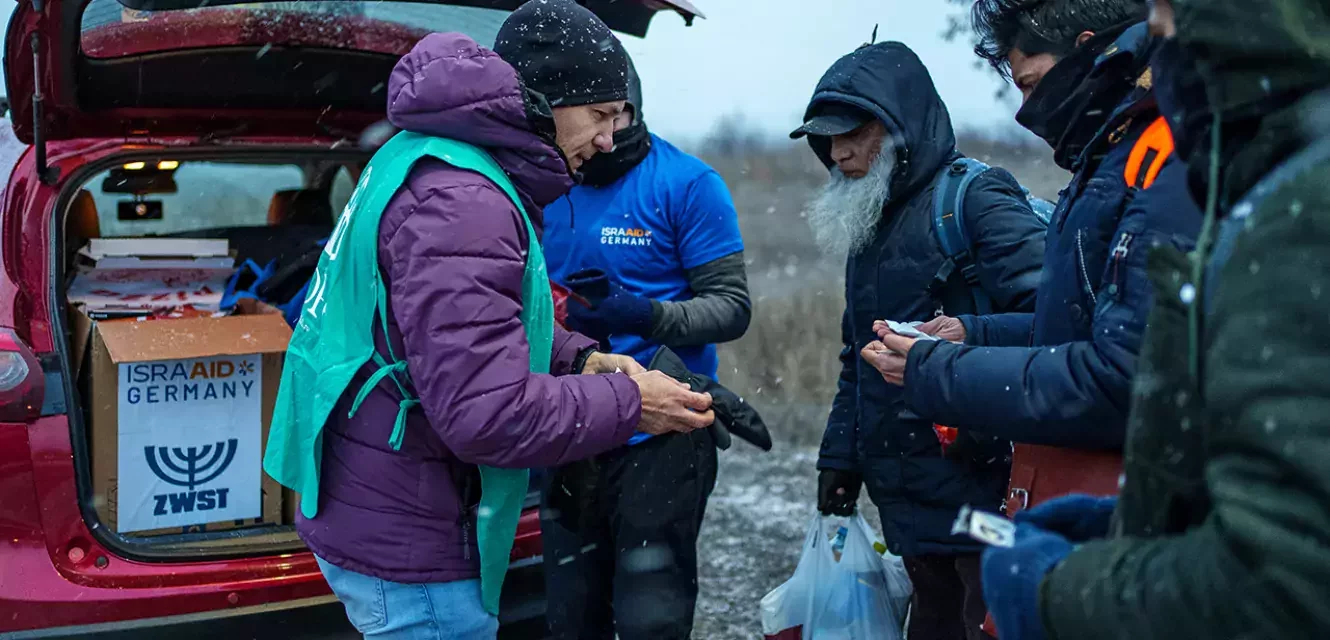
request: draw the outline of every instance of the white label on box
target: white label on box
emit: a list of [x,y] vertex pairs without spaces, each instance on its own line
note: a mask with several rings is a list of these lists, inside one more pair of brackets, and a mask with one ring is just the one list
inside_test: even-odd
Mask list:
[[260,517],[262,504],[261,473],[262,368],[259,354],[119,364],[118,413],[118,531],[129,532]]

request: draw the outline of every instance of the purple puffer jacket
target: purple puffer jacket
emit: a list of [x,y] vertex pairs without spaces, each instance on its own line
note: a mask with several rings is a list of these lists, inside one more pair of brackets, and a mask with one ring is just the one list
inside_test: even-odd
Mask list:
[[[314,553],[336,566],[399,583],[447,582],[478,577],[474,511],[479,492],[478,465],[515,468],[555,466],[603,452],[628,442],[639,420],[641,399],[636,385],[627,375],[554,377],[529,373],[528,345],[520,320],[522,280],[529,238],[519,212],[501,190],[481,176],[433,160],[419,162],[386,208],[379,229],[379,264],[389,289],[389,338],[396,354],[404,355],[422,407],[409,413],[403,446],[396,452],[388,445],[401,397],[389,380],[379,383],[353,418],[347,418],[350,401],[373,369],[360,370],[325,426],[319,511],[315,519],[296,518],[298,533]],[[432,34],[396,65],[389,82],[389,118],[398,128],[468,142],[487,149],[511,177],[537,230],[542,226],[541,207],[564,194],[572,185],[564,160],[529,125],[516,72],[495,54],[460,34]],[[553,357],[554,374],[568,374],[576,354],[594,341],[556,328]],[[383,335],[376,330],[378,351],[387,356]]]

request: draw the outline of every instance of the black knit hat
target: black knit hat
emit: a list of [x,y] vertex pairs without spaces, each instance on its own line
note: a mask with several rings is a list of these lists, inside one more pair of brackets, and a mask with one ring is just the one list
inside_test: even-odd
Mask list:
[[498,31],[494,51],[517,70],[527,88],[542,94],[552,108],[626,100],[628,93],[627,71],[628,59],[622,45],[607,26],[593,13],[571,0],[529,0],[510,15]]

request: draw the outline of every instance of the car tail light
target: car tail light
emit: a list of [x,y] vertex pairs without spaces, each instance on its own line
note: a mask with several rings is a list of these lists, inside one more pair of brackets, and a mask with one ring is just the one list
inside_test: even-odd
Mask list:
[[0,422],[25,422],[40,416],[45,387],[44,374],[41,365],[29,347],[10,329],[0,328]]

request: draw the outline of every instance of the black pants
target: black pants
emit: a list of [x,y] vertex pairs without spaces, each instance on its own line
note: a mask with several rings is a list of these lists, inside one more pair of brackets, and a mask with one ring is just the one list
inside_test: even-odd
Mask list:
[[924,555],[904,558],[905,567],[914,587],[907,640],[993,640],[981,630],[986,614],[980,579],[980,557],[978,553],[957,555]]
[[590,515],[572,515],[551,507],[552,492],[578,491],[565,483],[558,472],[546,475],[542,521],[548,612],[547,617],[554,637],[563,640],[614,640],[665,640],[690,638],[698,589],[696,543],[708,497],[715,484],[718,458],[712,437],[706,429],[690,433],[658,436],[631,447],[625,447],[597,457],[593,483],[581,483],[581,490],[595,493]]

